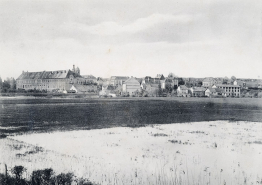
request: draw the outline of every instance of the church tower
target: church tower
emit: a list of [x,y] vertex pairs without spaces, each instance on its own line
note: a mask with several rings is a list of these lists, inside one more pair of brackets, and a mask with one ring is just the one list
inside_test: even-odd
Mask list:
[[79,67],[77,67],[75,72],[80,75],[80,71]]

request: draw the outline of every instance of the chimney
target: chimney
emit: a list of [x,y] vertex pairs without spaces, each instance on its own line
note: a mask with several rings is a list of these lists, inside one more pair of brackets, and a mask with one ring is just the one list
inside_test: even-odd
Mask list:
[[73,65],[73,72],[75,72],[75,65]]

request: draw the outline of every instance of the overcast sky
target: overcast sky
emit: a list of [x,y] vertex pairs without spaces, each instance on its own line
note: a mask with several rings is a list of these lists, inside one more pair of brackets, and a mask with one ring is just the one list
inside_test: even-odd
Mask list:
[[262,78],[262,0],[256,0],[169,0],[110,0],[60,1],[22,0],[16,1],[10,0],[6,1],[0,0],[0,74],[1,78],[12,77],[17,78],[23,70],[28,71],[58,70],[71,69],[73,64],[79,67],[83,75],[92,74],[96,76],[107,77],[114,75],[120,75],[142,77],[148,75],[154,76],[159,73],[166,75],[171,72],[184,77],[206,77],[210,76],[217,77],[231,76],[251,78]]

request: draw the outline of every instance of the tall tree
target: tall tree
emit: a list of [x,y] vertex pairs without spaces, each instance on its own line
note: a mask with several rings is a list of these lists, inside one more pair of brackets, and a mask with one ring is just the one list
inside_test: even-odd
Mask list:
[[171,71],[168,75],[169,78],[173,78],[177,76],[173,73]]
[[179,78],[178,81],[178,85],[185,85],[185,81],[181,78]]
[[232,81],[235,81],[236,79],[235,75],[234,77],[233,75],[231,78]]
[[0,76],[0,89],[2,89],[2,83],[3,85],[2,79]]

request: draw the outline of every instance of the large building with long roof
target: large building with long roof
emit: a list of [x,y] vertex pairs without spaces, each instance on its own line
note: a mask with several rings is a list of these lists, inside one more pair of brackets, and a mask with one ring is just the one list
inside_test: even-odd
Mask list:
[[18,77],[17,82],[16,88],[18,89],[22,89],[29,90],[31,89],[51,91],[55,89],[58,90],[68,90],[71,88],[72,84],[83,84],[84,82],[84,78],[80,75],[80,71],[78,67],[75,70],[75,66],[73,66],[73,69],[52,71],[31,72],[25,72],[23,71],[21,75]]

